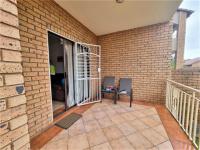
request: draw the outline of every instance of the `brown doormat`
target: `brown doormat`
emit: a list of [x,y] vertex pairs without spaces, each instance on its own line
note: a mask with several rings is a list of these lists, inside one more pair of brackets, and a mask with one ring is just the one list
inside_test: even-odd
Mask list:
[[73,113],[69,115],[64,118],[55,124],[56,125],[62,128],[67,129],[73,124],[80,118],[82,117],[82,115],[75,113]]

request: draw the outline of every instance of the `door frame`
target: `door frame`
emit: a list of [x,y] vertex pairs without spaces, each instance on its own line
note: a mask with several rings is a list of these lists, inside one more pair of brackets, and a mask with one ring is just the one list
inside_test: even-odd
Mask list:
[[[48,57],[48,65],[49,67],[50,65],[49,54],[49,46],[48,33],[52,33],[58,36],[71,42],[74,43],[72,49],[73,47],[73,54],[74,56],[74,51],[76,44],[76,43],[83,44],[90,46],[96,46],[100,47],[101,50],[101,48],[101,46],[99,45],[86,43],[78,41],[76,41],[62,34],[56,32],[50,29],[48,29],[46,30],[47,36],[47,41]],[[51,80],[50,67],[47,68],[49,69],[49,80],[50,84],[49,88],[51,103],[52,120],[53,122],[53,110],[52,97],[51,82]],[[76,83],[75,78],[75,69],[73,70],[74,80],[74,90],[75,90],[76,86],[75,83],[76,85],[75,81]],[[77,105],[77,103],[75,100],[75,105],[67,109],[64,110],[66,111]],[[99,61],[100,67],[101,65],[101,58]],[[99,76],[101,79],[101,72],[100,70]],[[75,92],[74,93],[74,99],[75,97]],[[73,60],[74,62],[74,58],[73,56]],[[101,52],[100,50],[100,55],[101,53]],[[75,66],[74,63],[73,65]],[[101,83],[101,80],[100,81]],[[65,107],[66,109],[66,106]]]
[[[49,33],[54,34],[57,36],[67,40],[73,43],[74,43],[75,43],[74,41],[60,34],[49,29],[47,29],[47,41],[48,57],[48,66],[50,66],[50,58],[49,43],[49,38],[48,40]],[[50,67],[48,67],[48,69],[49,75],[48,73],[49,79],[49,84],[50,84],[49,88],[50,96],[51,104],[52,120],[52,122],[54,118],[53,115],[53,111],[54,113],[53,108],[53,100],[52,95],[51,82],[51,78]],[[66,93],[65,96],[65,111],[66,111],[75,106],[75,105],[71,107],[70,106],[67,110],[66,102],[67,104]],[[63,46],[63,58],[65,57],[64,54],[65,56],[64,44]],[[72,48],[72,52],[74,49],[74,44],[73,44]],[[64,65],[64,71],[66,70],[65,68],[65,64],[63,61]],[[73,69],[73,73],[74,75],[74,71]],[[66,89],[65,90],[66,92]]]

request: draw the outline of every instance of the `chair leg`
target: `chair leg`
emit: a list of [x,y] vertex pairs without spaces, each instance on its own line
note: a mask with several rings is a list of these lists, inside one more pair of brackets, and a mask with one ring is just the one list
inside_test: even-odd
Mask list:
[[114,93],[114,104],[117,104],[117,95],[118,94]]
[[132,102],[133,98],[132,95],[132,91],[131,89],[130,98],[130,107],[132,107]]
[[131,96],[130,97],[130,107],[132,107],[132,103]]

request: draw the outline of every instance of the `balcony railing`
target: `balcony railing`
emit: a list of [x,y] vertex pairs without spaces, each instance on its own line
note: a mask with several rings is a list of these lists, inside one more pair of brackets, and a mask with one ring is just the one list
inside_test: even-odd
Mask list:
[[199,109],[200,102],[200,98],[199,100],[200,94],[200,90],[195,89],[190,87],[176,82],[171,80],[167,80],[166,102],[166,107],[171,113],[177,121],[189,138],[198,149],[199,150],[200,150],[200,133],[199,129],[200,125],[200,107]]

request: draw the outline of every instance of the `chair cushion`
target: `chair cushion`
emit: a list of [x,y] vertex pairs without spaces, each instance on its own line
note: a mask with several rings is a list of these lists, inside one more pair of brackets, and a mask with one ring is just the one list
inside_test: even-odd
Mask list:
[[102,92],[113,93],[114,91],[114,87],[112,88],[109,87],[109,88],[102,89]]
[[110,91],[114,89],[114,86],[107,86],[105,89],[108,91]]
[[123,90],[118,93],[122,94],[127,94],[127,91]]

